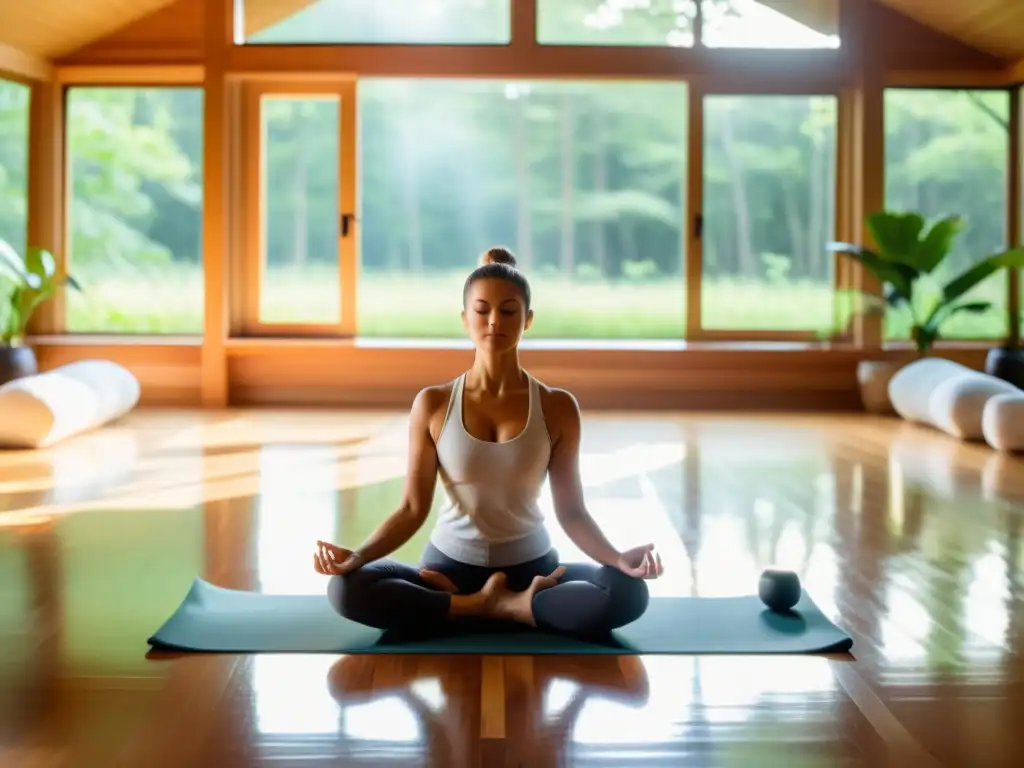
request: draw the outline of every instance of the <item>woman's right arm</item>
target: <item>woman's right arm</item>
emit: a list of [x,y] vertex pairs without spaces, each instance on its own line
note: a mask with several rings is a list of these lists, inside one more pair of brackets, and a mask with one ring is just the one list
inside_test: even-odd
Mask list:
[[403,492],[398,508],[380,524],[377,528],[353,554],[356,562],[341,571],[353,570],[366,563],[386,557],[406,543],[422,526],[429,516],[437,483],[438,463],[436,448],[429,429],[431,420],[445,394],[442,388],[429,388],[418,392],[410,412],[409,457]]

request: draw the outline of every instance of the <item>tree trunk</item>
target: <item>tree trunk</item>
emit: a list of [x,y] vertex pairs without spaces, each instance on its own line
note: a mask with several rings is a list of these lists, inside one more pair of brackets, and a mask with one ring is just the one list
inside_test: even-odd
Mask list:
[[[594,198],[601,199],[607,188],[607,163],[603,139],[600,114],[594,124],[595,133]],[[593,222],[595,242],[595,257],[598,269],[603,276],[607,277],[609,272],[607,261],[607,234],[604,222],[598,219]]]
[[733,201],[735,220],[735,231],[738,265],[737,276],[756,276],[760,271],[760,267],[755,257],[751,243],[751,219],[744,181],[743,167],[733,151],[735,139],[731,109],[731,105],[726,104],[721,111],[722,138],[724,154],[729,171],[731,197]]
[[783,208],[789,234],[790,247],[788,257],[789,261],[790,273],[797,272],[810,267],[809,261],[804,252],[804,242],[805,232],[803,231],[799,208],[797,192],[794,188],[794,183],[785,180],[782,185],[783,195]]
[[291,260],[293,265],[302,266],[307,262],[309,247],[309,198],[308,191],[311,141],[309,135],[309,116],[303,109],[298,116],[296,135],[296,152],[293,177],[293,191],[294,197],[292,251]]
[[575,183],[574,176],[575,150],[573,136],[574,118],[571,98],[567,95],[563,95],[561,101],[561,122],[562,198],[560,212],[561,219],[560,240],[560,270],[566,278],[571,279],[574,267],[575,229],[575,219],[573,205]]
[[825,200],[834,199],[827,188],[829,172],[825,160],[827,154],[823,145],[824,138],[819,136],[812,139],[809,181],[809,208],[806,246],[808,259],[806,267],[809,273],[808,277],[815,281],[827,281],[831,271],[829,261],[831,254],[826,253],[825,243],[833,238],[833,233],[825,231],[826,222],[832,219],[827,214]]
[[530,180],[528,126],[524,99],[514,99],[513,103],[515,112],[516,140],[515,156],[516,160],[517,200],[517,249],[520,262],[524,269],[529,269],[532,265],[532,202],[530,192]]
[[418,159],[416,153],[415,125],[410,121],[402,121],[401,136],[403,178],[402,189],[403,219],[409,265],[412,274],[423,274],[424,268],[421,215],[419,201],[419,190]]

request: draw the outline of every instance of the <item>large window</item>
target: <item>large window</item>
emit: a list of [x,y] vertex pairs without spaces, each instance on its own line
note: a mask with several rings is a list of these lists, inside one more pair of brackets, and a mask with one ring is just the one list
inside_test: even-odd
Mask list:
[[246,87],[244,117],[247,138],[242,159],[241,180],[245,198],[244,228],[234,250],[242,256],[237,295],[237,327],[245,334],[281,336],[346,336],[355,332],[357,119],[356,84],[353,78],[341,78],[337,81],[300,85],[285,81],[252,83]]
[[721,48],[770,48],[789,49],[812,48],[839,48],[838,19],[838,0],[701,0],[702,18],[702,42],[706,47]]
[[359,81],[360,269],[358,288],[358,333],[364,337],[462,337],[460,314],[462,282],[488,246],[510,246],[533,284],[535,316],[531,337],[590,339],[680,339],[684,333],[685,280],[683,274],[687,132],[687,86],[677,83],[427,80],[379,79]]
[[83,293],[67,292],[65,327],[68,332],[143,334],[200,334],[203,327],[202,218],[203,97],[201,88],[73,87],[67,94],[67,152],[70,193],[68,266],[83,288]]
[[[538,0],[537,21],[537,39],[542,44],[561,45],[679,47],[693,47],[698,6],[697,0]],[[706,47],[729,48],[838,48],[838,0],[701,0],[702,32],[701,41]]]
[[[0,238],[7,242],[20,254],[24,254],[27,234],[27,187],[28,139],[30,89],[23,84],[0,80]],[[2,283],[0,285],[0,296],[4,296]]]
[[[928,219],[951,214],[964,216],[967,224],[948,260],[934,275],[934,283],[924,286],[916,298],[919,316],[926,313],[942,284],[981,259],[1007,247],[1007,229],[1009,138],[1009,94],[1004,91],[964,90],[915,90],[891,89],[885,93],[885,149],[886,209],[918,212]],[[988,278],[972,292],[971,299],[991,301],[994,309],[984,314],[962,313],[951,318],[942,328],[944,338],[996,339],[1004,336],[1008,329],[1006,272]],[[887,339],[909,339],[910,319],[907,310],[888,311],[884,331]]]
[[[511,40],[511,0],[244,0],[239,4],[245,44],[381,44],[506,45]],[[537,0],[537,40],[544,45],[615,45],[659,47],[693,47],[699,0]],[[703,18],[702,43],[710,48],[838,48],[838,0],[700,0],[699,8]]]
[[262,263],[259,291],[259,319],[261,324],[338,324],[340,316],[339,256],[338,252],[339,218],[339,157],[341,101],[338,97],[316,95],[306,96],[264,95],[260,102],[262,158],[259,188],[262,227],[260,252]]
[[704,98],[704,142],[701,325],[705,330],[828,332],[834,316],[834,257],[826,251],[826,243],[835,237],[837,97],[833,96],[711,95]]
[[575,45],[619,45],[693,47],[694,43],[694,22],[697,12],[697,0],[648,0],[644,2],[608,2],[604,0],[537,0],[537,39],[542,44]]
[[510,0],[244,0],[239,5],[244,27],[245,42],[249,44],[393,44],[480,45],[509,43],[511,29]]

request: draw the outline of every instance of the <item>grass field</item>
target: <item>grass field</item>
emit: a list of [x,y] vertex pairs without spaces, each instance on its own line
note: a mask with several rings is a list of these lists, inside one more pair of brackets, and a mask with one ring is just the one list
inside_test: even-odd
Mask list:
[[[534,338],[591,339],[682,339],[685,331],[685,287],[683,281],[609,283],[544,279],[533,281],[535,320],[529,335]],[[67,329],[71,333],[198,334],[202,329],[203,282],[201,269],[184,267],[116,274],[80,268],[73,270],[85,293],[69,293]],[[363,337],[462,338],[460,315],[463,273],[422,277],[362,275],[359,282],[358,333]],[[834,294],[826,284],[769,284],[705,279],[701,296],[704,328],[729,330],[830,332],[835,326]],[[335,323],[339,309],[337,271],[313,268],[302,271],[276,270],[268,274],[263,283],[261,319],[276,323]],[[1006,335],[1006,310],[954,317],[943,330],[946,338],[998,339]],[[997,276],[980,287],[979,296],[1002,308],[1006,305],[1005,277]],[[887,338],[907,338],[908,319],[901,313],[890,313],[886,321]]]

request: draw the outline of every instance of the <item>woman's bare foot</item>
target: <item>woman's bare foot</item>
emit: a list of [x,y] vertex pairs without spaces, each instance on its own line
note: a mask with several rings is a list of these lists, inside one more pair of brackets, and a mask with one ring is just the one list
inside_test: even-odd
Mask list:
[[487,594],[482,590],[478,592],[466,595],[459,594],[459,589],[445,574],[429,569],[420,569],[419,576],[428,587],[450,594],[449,616],[472,616],[487,615],[494,600],[494,594]]
[[518,593],[508,589],[505,574],[497,573],[490,577],[481,592],[487,597],[486,604],[488,608],[486,615],[497,619],[514,621],[536,627],[532,607],[533,596],[540,591],[556,586],[560,577],[564,574],[566,568],[560,567],[547,576],[535,576],[527,590]]
[[451,593],[449,613],[452,616],[492,616],[498,601],[502,593],[508,590],[505,586],[506,575],[502,573],[494,573],[483,587],[477,592],[465,595],[455,594],[456,589],[445,589],[444,581],[448,581],[446,577],[436,572],[421,571],[421,576],[427,584],[435,588]]
[[[450,616],[480,616],[523,623],[536,627],[532,609],[532,600],[535,594],[543,590],[556,586],[560,577],[564,574],[565,568],[560,566],[547,576],[535,576],[527,590],[519,592],[508,589],[506,573],[498,572],[493,574],[478,592],[467,595],[452,594],[450,606]],[[444,590],[443,582],[448,580],[442,574],[421,572],[421,576],[429,585]]]

